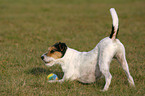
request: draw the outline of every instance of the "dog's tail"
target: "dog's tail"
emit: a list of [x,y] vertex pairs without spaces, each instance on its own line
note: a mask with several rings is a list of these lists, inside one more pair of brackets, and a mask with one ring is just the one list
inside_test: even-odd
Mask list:
[[113,23],[112,26],[112,30],[110,36],[111,39],[115,40],[117,37],[117,36],[119,29],[118,24],[119,26],[119,21],[118,16],[114,8],[111,8],[110,11],[112,18]]

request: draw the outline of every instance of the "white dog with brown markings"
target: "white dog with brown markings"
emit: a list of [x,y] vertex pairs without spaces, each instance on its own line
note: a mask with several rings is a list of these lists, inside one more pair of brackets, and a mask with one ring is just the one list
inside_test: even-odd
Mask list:
[[112,17],[113,22],[112,27],[112,31],[109,37],[107,37],[101,40],[94,49],[88,52],[80,52],[66,46],[66,44],[64,43],[59,42],[48,48],[48,52],[42,55],[41,58],[44,61],[47,66],[52,66],[55,64],[60,64],[64,73],[64,75],[62,79],[60,80],[51,80],[48,82],[62,82],[65,80],[77,80],[83,83],[91,83],[96,81],[96,80],[102,76],[106,77],[105,78],[106,83],[103,89],[103,91],[107,91],[111,82],[112,75],[111,74],[109,70],[110,62],[111,62],[113,58],[117,59],[120,64],[124,70],[127,76],[130,85],[135,86],[134,81],[131,75],[130,74],[128,66],[125,55],[125,49],[123,45],[117,38],[118,28],[118,24],[119,22],[117,14],[114,8],[111,8],[110,10]]

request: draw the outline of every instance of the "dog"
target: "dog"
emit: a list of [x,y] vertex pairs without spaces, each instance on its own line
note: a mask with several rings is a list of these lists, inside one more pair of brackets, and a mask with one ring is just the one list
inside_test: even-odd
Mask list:
[[106,81],[105,85],[102,91],[107,91],[111,82],[112,76],[109,70],[109,67],[111,62],[113,58],[117,60],[119,62],[126,74],[130,85],[135,86],[134,81],[131,75],[130,74],[128,65],[126,60],[125,51],[124,45],[117,39],[119,20],[118,21],[118,16],[114,8],[111,8],[110,11],[112,18],[113,23],[112,26],[112,30],[110,36],[103,39],[97,44],[95,48],[88,52],[80,52],[71,48],[70,48],[64,43],[59,42],[48,48],[48,52],[42,55],[41,58],[45,63],[45,65],[49,66],[53,66],[55,64],[60,64],[64,73],[64,75],[62,79],[60,80],[51,80],[48,82],[62,82],[66,80],[78,80],[79,82],[86,83],[92,83],[96,81],[99,78],[103,76],[105,77],[105,81]]

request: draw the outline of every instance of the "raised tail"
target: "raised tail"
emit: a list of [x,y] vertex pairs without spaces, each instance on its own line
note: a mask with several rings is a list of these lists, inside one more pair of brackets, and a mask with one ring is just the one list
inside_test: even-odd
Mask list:
[[118,24],[119,26],[119,21],[118,16],[114,8],[111,8],[110,11],[112,18],[113,23],[112,26],[112,30],[110,36],[111,39],[115,40],[117,37],[117,36],[119,29]]

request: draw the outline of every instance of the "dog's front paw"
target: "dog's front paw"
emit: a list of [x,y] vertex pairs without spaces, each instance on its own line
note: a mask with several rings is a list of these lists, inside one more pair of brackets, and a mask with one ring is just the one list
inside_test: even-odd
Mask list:
[[49,83],[59,82],[60,83],[64,82],[64,79],[60,79],[62,80],[48,80]]
[[48,80],[49,84],[50,83],[58,82],[58,80]]

